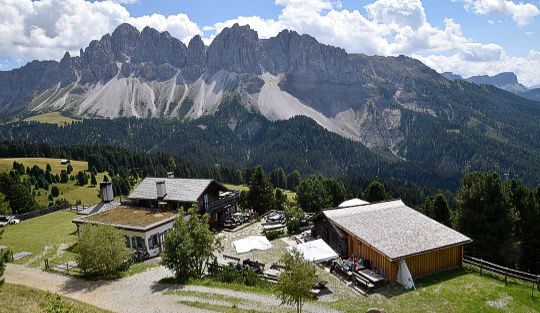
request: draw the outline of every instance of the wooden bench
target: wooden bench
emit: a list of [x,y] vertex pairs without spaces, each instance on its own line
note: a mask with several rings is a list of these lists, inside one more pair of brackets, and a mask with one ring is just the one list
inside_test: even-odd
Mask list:
[[237,257],[232,256],[224,254],[223,253],[223,258],[226,260],[231,260],[237,262],[235,263],[239,263],[241,259]]
[[357,272],[353,272],[353,281],[361,287],[362,287],[368,290],[368,291],[374,288],[375,287],[373,283],[372,283],[364,277],[358,273]]

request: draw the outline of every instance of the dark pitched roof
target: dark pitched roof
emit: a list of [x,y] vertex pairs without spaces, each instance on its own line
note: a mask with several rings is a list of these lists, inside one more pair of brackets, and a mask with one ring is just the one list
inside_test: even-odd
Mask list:
[[225,187],[210,179],[193,179],[171,178],[145,178],[132,192],[128,197],[129,199],[138,200],[153,200],[157,199],[157,195],[156,182],[161,181],[165,181],[166,190],[166,194],[163,200],[166,201],[189,202],[196,202],[203,193],[211,184],[215,184],[222,190],[228,190]]
[[393,260],[442,248],[471,242],[471,239],[405,205],[401,200],[354,207],[323,211],[325,216],[339,227],[354,235],[381,253]]

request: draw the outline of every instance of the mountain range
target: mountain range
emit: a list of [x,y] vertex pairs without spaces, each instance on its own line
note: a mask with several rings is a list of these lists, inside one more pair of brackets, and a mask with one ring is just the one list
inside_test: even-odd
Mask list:
[[536,101],[540,101],[540,86],[532,86],[528,88],[520,83],[519,82],[517,77],[514,73],[510,72],[505,72],[492,76],[485,75],[479,76],[472,76],[465,79],[461,76],[450,72],[445,72],[441,74],[446,78],[450,80],[457,80],[455,79],[465,80],[477,84],[487,84],[492,85],[520,96]]
[[[260,39],[257,33],[248,26],[235,25],[224,29],[207,47],[199,36],[193,37],[187,46],[169,34],[147,27],[140,32],[130,24],[122,24],[111,33],[91,42],[77,57],[66,53],[60,61],[33,61],[18,69],[0,72],[0,111],[6,115],[35,115],[52,111],[88,119],[99,118],[115,119],[120,117],[163,118],[195,125],[194,132],[213,131],[212,125],[224,123],[239,138],[249,137],[241,158],[252,162],[249,145],[255,145],[262,123],[240,118],[245,112],[258,116],[271,123],[266,129],[285,127],[313,131],[317,124],[326,130],[371,149],[371,154],[386,150],[398,160],[422,164],[446,177],[457,177],[466,171],[494,169],[521,178],[531,184],[539,183],[540,171],[536,169],[540,146],[539,104],[489,85],[479,85],[462,80],[450,80],[415,59],[406,56],[388,57],[349,54],[343,49],[322,44],[309,35],[286,30],[269,39]],[[34,140],[43,134],[26,133],[24,138],[18,137],[24,127],[20,122],[14,122],[0,129],[0,138]],[[289,140],[278,145],[283,156],[305,144],[296,138],[273,137],[271,132],[264,135],[268,147],[272,140]],[[325,143],[334,153],[349,143],[329,138]],[[232,96],[241,106],[232,111],[222,106]],[[315,124],[292,118],[303,115]],[[348,167],[345,157],[337,166]],[[311,166],[313,171],[322,170],[320,166]],[[128,128],[133,123],[118,123]],[[126,138],[116,138],[108,141],[122,141]],[[101,136],[114,136],[104,131]],[[66,132],[60,129],[49,133]],[[174,152],[188,154],[186,150]]]

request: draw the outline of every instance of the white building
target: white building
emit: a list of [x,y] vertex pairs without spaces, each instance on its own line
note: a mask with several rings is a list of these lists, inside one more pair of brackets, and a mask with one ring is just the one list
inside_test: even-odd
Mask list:
[[140,208],[140,209],[124,207],[119,206],[99,213],[78,218],[72,221],[76,224],[79,232],[81,225],[85,224],[102,225],[107,225],[112,226],[123,231],[126,241],[127,246],[135,250],[146,250],[150,257],[156,256],[163,251],[163,245],[165,238],[165,233],[173,227],[174,221],[178,214],[171,211],[158,212],[158,211]]

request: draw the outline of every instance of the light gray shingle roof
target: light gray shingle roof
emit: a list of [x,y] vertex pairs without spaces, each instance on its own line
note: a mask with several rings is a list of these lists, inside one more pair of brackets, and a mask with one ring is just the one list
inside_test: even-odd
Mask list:
[[213,181],[209,179],[193,179],[171,178],[145,178],[132,192],[127,198],[138,200],[142,199],[147,200],[153,200],[157,199],[157,195],[156,182],[161,181],[165,181],[166,191],[164,201],[193,202],[196,202],[203,192]]
[[337,225],[370,245],[378,251],[393,260],[445,247],[471,242],[471,239],[405,205],[401,200],[368,205],[324,211],[325,216]]

